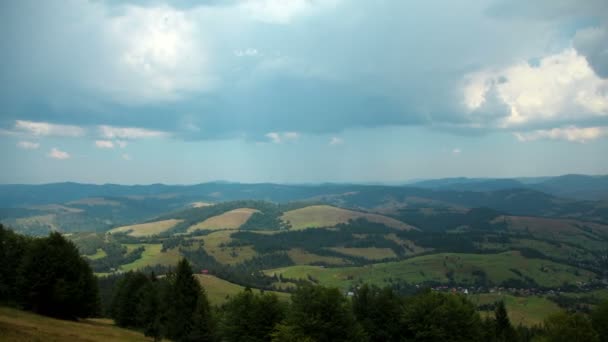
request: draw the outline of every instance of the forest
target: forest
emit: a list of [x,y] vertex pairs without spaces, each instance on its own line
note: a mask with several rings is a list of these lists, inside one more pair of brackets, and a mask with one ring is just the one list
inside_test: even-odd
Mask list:
[[548,316],[541,325],[529,327],[511,324],[504,302],[493,303],[493,314],[481,315],[475,306],[462,294],[444,293],[422,288],[412,294],[404,295],[391,288],[382,288],[363,284],[347,294],[338,289],[303,282],[299,284],[287,301],[270,292],[255,293],[247,288],[221,305],[211,305],[205,290],[194,277],[192,267],[186,259],[181,259],[173,270],[162,276],[153,273],[129,272],[112,277],[96,278],[74,244],[56,232],[42,238],[25,237],[0,225],[0,303],[45,315],[70,320],[88,317],[110,317],[119,326],[140,331],[155,340],[165,338],[176,341],[490,341],[608,341],[608,301],[599,304],[591,312],[565,311]]

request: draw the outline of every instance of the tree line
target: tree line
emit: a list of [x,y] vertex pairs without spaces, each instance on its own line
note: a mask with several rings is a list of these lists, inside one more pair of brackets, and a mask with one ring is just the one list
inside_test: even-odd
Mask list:
[[576,312],[562,312],[548,317],[542,326],[531,328],[511,325],[504,302],[495,303],[493,315],[482,318],[475,305],[462,295],[438,292],[427,289],[412,295],[401,295],[392,289],[363,285],[347,296],[338,289],[302,283],[293,293],[289,302],[282,301],[272,292],[255,293],[249,288],[230,298],[221,306],[211,307],[205,291],[197,281],[188,262],[183,258],[173,274],[162,277],[136,272],[127,273],[117,284],[110,314],[120,326],[142,331],[156,340],[167,338],[177,341],[247,341],[251,342],[274,341],[371,341],[584,341],[599,342],[608,341],[608,301],[601,304],[588,315]]
[[[407,341],[608,341],[608,301],[599,304],[589,313],[565,311],[549,316],[541,326],[530,328],[511,325],[504,302],[495,304],[493,315],[482,317],[473,303],[463,295],[442,293],[426,289],[412,295],[404,295],[393,289],[362,285],[346,295],[337,289],[304,283],[299,284],[288,302],[280,300],[275,294],[266,292],[256,293],[248,289],[230,298],[221,306],[210,305],[205,289],[199,284],[188,261],[182,258],[175,270],[161,276],[152,273],[130,272],[117,277],[101,280],[103,297],[111,302],[106,312],[120,326],[141,331],[157,340],[165,338],[177,341]],[[98,283],[86,261],[80,255],[75,245],[58,233],[52,233],[46,238],[31,238],[16,234],[0,225],[0,302],[4,305],[12,305],[41,314],[66,319],[88,317],[101,314]]]
[[10,230],[4,228],[0,223],[0,304],[15,306],[41,314],[58,318],[73,319],[92,316],[99,313],[99,301],[97,281],[87,261],[83,259],[75,245],[63,237],[60,233],[54,232],[44,238],[32,238],[17,234]]

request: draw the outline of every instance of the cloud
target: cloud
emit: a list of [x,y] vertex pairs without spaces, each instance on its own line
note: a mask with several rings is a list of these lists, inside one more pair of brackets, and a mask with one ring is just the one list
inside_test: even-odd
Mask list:
[[[142,128],[130,127],[117,127],[111,126],[103,125],[98,127],[99,133],[103,138],[110,139],[118,138],[119,139],[133,139],[152,138],[165,137],[169,135],[167,132],[146,129]],[[121,144],[126,144],[125,142],[121,142]]]
[[332,146],[340,145],[344,143],[344,140],[338,137],[331,137],[330,142],[329,140],[329,145]]
[[559,140],[563,140],[573,142],[583,143],[603,137],[608,136],[608,126],[600,127],[591,127],[581,128],[574,126],[568,126],[570,127],[548,129],[546,130],[537,130],[529,132],[515,132],[514,134],[517,139],[522,142],[526,142],[544,139]]
[[254,48],[246,48],[248,49],[240,50],[236,50],[234,51],[234,55],[238,57],[254,57],[259,55],[260,54],[258,50]]
[[608,19],[603,26],[588,28],[577,31],[573,44],[577,51],[582,55],[584,55],[590,65],[599,77],[608,78]]
[[264,135],[273,143],[278,144],[286,142],[290,142],[299,139],[300,135],[299,133],[295,132],[270,132]]
[[478,114],[474,117],[478,120],[485,114],[493,109],[485,105],[491,93],[501,105],[505,105],[508,110],[502,117],[496,118],[495,126],[506,128],[511,128],[529,125],[542,125],[550,127],[559,123],[572,122],[587,119],[608,117],[608,81],[598,77],[590,67],[586,59],[571,48],[558,53],[541,58],[537,67],[527,62],[521,62],[498,70],[483,70],[467,75],[463,92],[463,101],[470,114]]
[[123,153],[121,156],[122,159],[128,161],[132,160],[131,156],[129,154]]
[[[487,7],[497,2],[459,4],[454,2],[355,2],[335,0],[278,0],[206,1],[202,6],[193,1],[87,1],[75,0],[69,3],[24,0],[12,3],[0,12],[0,50],[7,51],[0,66],[0,101],[5,109],[2,124],[16,119],[23,120],[70,123],[84,127],[93,127],[102,124],[114,127],[136,127],[152,131],[165,131],[173,137],[189,140],[263,136],[269,132],[292,132],[334,135],[347,129],[407,125],[478,127],[482,131],[511,115],[512,99],[505,105],[503,85],[490,81],[500,79],[495,73],[506,69],[516,61],[555,54],[555,46],[566,46],[573,37],[564,37],[562,24],[538,20],[516,20],[488,15]],[[466,106],[460,95],[463,76],[476,74],[479,81]],[[601,88],[590,87],[587,100],[581,100],[591,107],[601,106],[596,91],[601,95]],[[583,50],[582,37],[580,44],[574,44],[581,59],[592,60]],[[519,125],[538,124],[547,120],[529,120]],[[565,124],[580,124],[572,114]],[[99,136],[105,140],[129,138]],[[544,1],[542,7],[550,7],[553,2]]]
[[118,146],[118,147],[122,149],[125,148],[129,144],[125,141],[121,140],[116,140],[115,142]]
[[36,136],[49,136],[72,137],[79,137],[85,135],[85,130],[81,127],[70,125],[65,125],[53,124],[46,122],[37,122],[22,120],[15,120],[14,130],[16,131]]
[[108,140],[97,140],[95,141],[95,145],[97,148],[108,149],[112,149],[114,148],[114,144],[112,141]]
[[452,150],[452,154],[454,155],[458,155],[461,154],[462,150],[461,152],[461,149],[457,148],[455,148]]
[[62,151],[56,148],[52,148],[48,155],[48,157],[55,159],[62,160],[64,160],[70,158],[70,154],[64,151]]
[[33,149],[38,149],[40,146],[40,144],[35,142],[25,141],[19,141],[17,144],[18,147],[24,149],[32,150]]
[[276,24],[287,24],[299,16],[307,15],[326,8],[334,7],[340,1],[334,0],[251,0],[246,0],[239,3],[239,8],[251,18],[262,22]]

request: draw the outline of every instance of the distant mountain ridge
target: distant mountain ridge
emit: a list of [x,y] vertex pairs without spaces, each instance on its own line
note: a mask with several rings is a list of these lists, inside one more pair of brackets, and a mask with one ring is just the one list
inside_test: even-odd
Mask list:
[[555,196],[583,200],[608,200],[608,176],[565,175],[554,177],[522,178],[450,178],[420,181],[402,186],[381,185],[337,184],[333,183],[302,185],[263,183],[250,184],[225,182],[213,182],[190,185],[176,185],[154,184],[147,185],[85,184],[71,182],[34,185],[9,184],[0,186],[0,207],[18,207],[68,202],[84,198],[99,197],[149,196],[175,194],[180,196],[224,200],[255,199],[284,202],[357,191],[373,189],[416,188],[449,191],[463,191],[482,192],[515,189],[528,189],[544,192]]
[[598,176],[586,175],[570,174],[553,177],[519,178],[448,178],[422,181],[409,184],[408,186],[434,189],[464,191],[491,191],[522,188],[523,189],[531,189],[548,193],[555,196],[575,199],[580,200],[608,200],[608,175],[596,175]]

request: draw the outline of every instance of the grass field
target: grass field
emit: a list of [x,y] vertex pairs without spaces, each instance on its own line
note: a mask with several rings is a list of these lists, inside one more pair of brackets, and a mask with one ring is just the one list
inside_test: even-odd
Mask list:
[[175,266],[178,262],[180,258],[180,255],[177,249],[171,249],[161,253],[162,245],[160,244],[125,244],[128,251],[130,251],[141,246],[145,247],[142,257],[129,264],[122,265],[119,270],[125,271],[129,271],[142,268],[148,266],[153,266],[158,264],[168,266]]
[[380,260],[389,258],[393,258],[397,257],[393,250],[389,248],[378,248],[374,247],[364,248],[353,248],[337,247],[332,248],[328,248],[339,253],[347,255],[357,257],[361,257],[370,260]]
[[[501,300],[505,302],[511,323],[516,326],[520,324],[527,326],[531,326],[541,324],[546,317],[554,313],[562,310],[558,305],[545,297],[537,296],[518,297],[506,294],[489,293],[477,294],[469,295],[468,299],[472,301],[475,305],[488,304],[494,303]],[[483,315],[488,315],[493,316],[494,312],[482,312]]]
[[348,261],[341,258],[329,256],[323,256],[311,253],[301,249],[296,248],[290,249],[287,253],[290,258],[295,264],[300,265],[307,265],[315,263],[325,263],[329,265],[346,265],[350,263]]
[[217,231],[203,237],[201,238],[204,242],[204,248],[206,252],[212,256],[219,262],[225,264],[235,264],[251,258],[257,255],[255,251],[251,246],[229,247],[221,246],[231,241],[230,235],[236,231],[232,230],[223,230],[221,231]]
[[4,307],[0,307],[0,341],[38,341],[71,342],[86,341],[90,342],[123,341],[152,341],[152,339],[147,338],[141,333],[116,327],[109,320],[85,320],[78,322],[58,320],[14,309]]
[[309,228],[328,227],[334,226],[340,223],[346,223],[350,220],[364,218],[371,222],[381,223],[393,228],[407,230],[414,228],[404,223],[389,217],[376,214],[372,214],[349,210],[326,205],[315,205],[285,212],[281,218],[284,221],[290,224],[292,228],[296,230]]
[[190,233],[199,230],[206,230],[229,229],[239,229],[250,217],[254,213],[259,211],[255,209],[245,208],[238,208],[240,209],[235,209],[216,216],[211,217],[188,228],[187,232]]
[[99,248],[98,248],[95,254],[90,255],[86,255],[87,258],[91,260],[95,260],[100,259],[106,256],[107,256],[107,254],[103,249]]
[[125,232],[129,235],[135,237],[143,237],[156,235],[166,231],[172,228],[183,220],[170,219],[166,220],[146,223],[126,226],[118,227],[113,229],[108,232],[111,233],[121,233]]
[[[230,297],[239,293],[245,289],[244,287],[224,280],[211,275],[196,274],[195,276],[199,282],[204,288],[207,293],[209,300],[212,305],[220,305],[226,302]],[[270,291],[266,291],[270,293],[275,293],[281,300],[289,300],[289,294],[280,292]],[[254,293],[260,293],[260,290],[254,289]]]
[[426,281],[434,281],[444,283],[449,283],[449,274],[453,272],[453,279],[457,282],[463,284],[472,284],[476,279],[475,273],[481,272],[485,273],[488,280],[496,284],[509,279],[522,279],[510,269],[515,269],[523,275],[532,278],[541,286],[554,287],[560,286],[564,283],[575,283],[579,281],[587,281],[595,275],[590,272],[579,270],[569,266],[544,260],[523,258],[518,252],[504,252],[506,253],[481,255],[475,254],[443,253],[421,256],[397,262],[391,262],[355,267],[324,268],[313,266],[293,266],[265,271],[269,274],[280,273],[286,278],[299,279],[306,279],[310,276],[321,284],[346,289],[359,281],[381,286],[388,285],[391,279],[416,284]]

